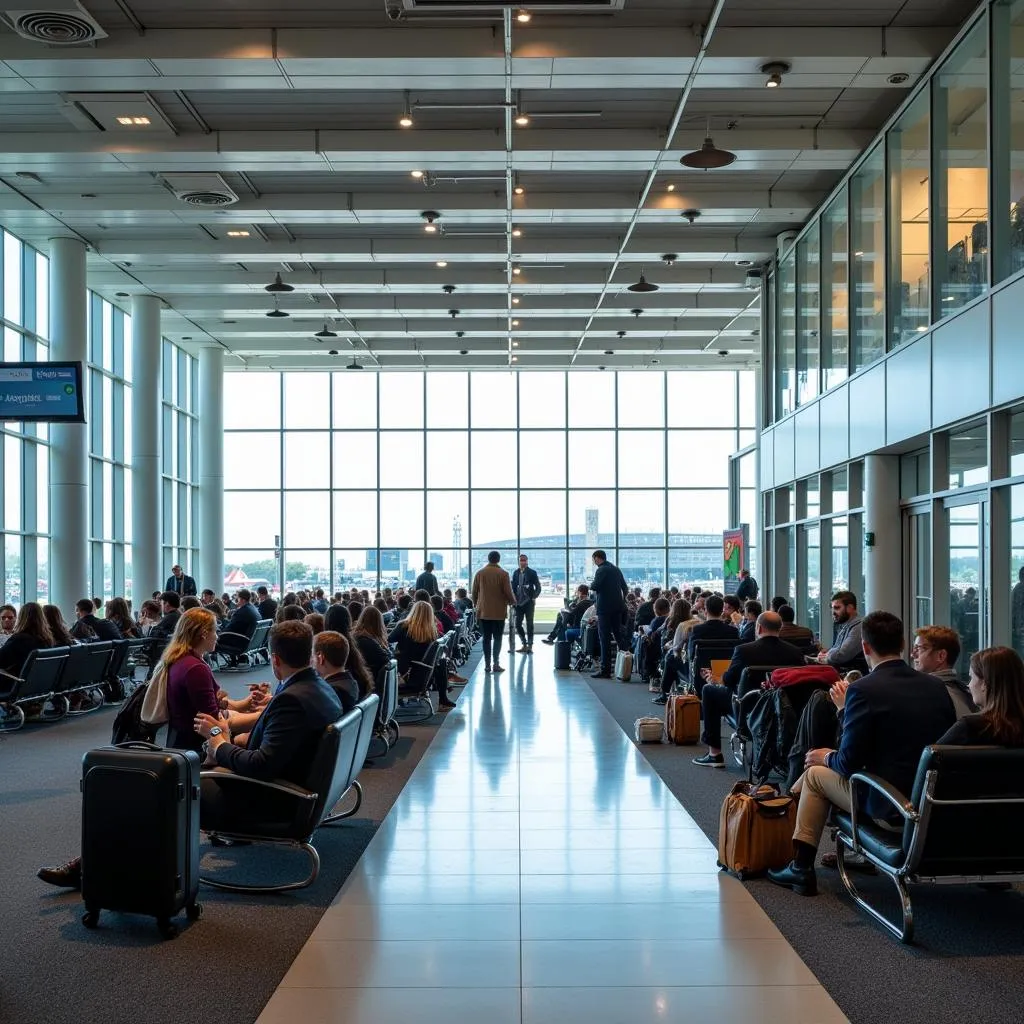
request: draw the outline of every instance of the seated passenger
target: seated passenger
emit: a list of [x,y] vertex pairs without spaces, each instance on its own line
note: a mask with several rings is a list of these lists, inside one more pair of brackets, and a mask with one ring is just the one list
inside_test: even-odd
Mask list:
[[452,616],[445,611],[443,596],[436,594],[431,596],[430,601],[436,617],[442,625],[442,634],[447,631],[455,628],[458,620],[457,616]]
[[[565,609],[557,614],[554,627],[549,635],[541,640],[546,644],[551,645],[560,640],[567,640],[571,642],[579,638],[581,631],[580,623],[584,614],[593,604],[588,585],[584,583],[578,586],[574,598]],[[573,635],[568,635],[571,630]]]
[[372,678],[376,680],[380,672],[391,661],[391,652],[382,615],[376,607],[372,606],[365,609],[353,628],[351,636]]
[[9,636],[13,633],[17,617],[17,610],[12,604],[5,604],[0,607],[0,646],[4,643]]
[[217,643],[216,618],[210,610],[193,607],[182,614],[169,644],[161,656],[159,671],[167,673],[166,686],[168,719],[166,746],[201,751],[204,739],[192,728],[196,715],[200,713],[219,716],[218,689],[211,670],[204,659],[206,655],[212,652]]
[[915,639],[912,650],[913,663],[916,670],[938,677],[946,686],[954,705],[958,719],[976,713],[978,709],[966,684],[961,681],[954,668],[961,651],[960,636],[955,630],[940,626],[926,626],[915,630]]
[[723,596],[723,601],[725,608],[725,618],[738,628],[743,621],[742,604],[739,598],[734,594]]
[[324,631],[314,638],[313,649],[313,666],[324,680],[333,688],[345,712],[351,711],[366,694],[360,692],[359,684],[348,668],[350,647],[349,642],[340,632]]
[[757,600],[751,599],[744,602],[744,615],[739,627],[740,640],[744,643],[753,642],[756,638],[756,623],[763,610],[762,605]]
[[76,621],[71,630],[72,635],[77,639],[84,642],[114,640],[121,639],[120,632],[115,624],[106,620],[98,618],[95,614],[95,606],[92,600],[88,598],[83,598],[76,603]]
[[[388,637],[389,641],[396,645],[395,650],[399,675],[403,680],[408,679],[414,662],[422,663],[424,657],[432,643],[437,640],[436,621],[431,604],[427,601],[416,601],[408,617],[394,627]],[[449,710],[456,705],[447,698],[447,681],[439,679],[436,673],[431,684],[438,694],[439,710]]]
[[54,640],[41,605],[36,602],[26,602],[21,608],[17,616],[14,628],[6,643],[0,649],[0,671],[19,677],[27,656],[34,650],[53,647]]
[[151,628],[150,635],[154,637],[169,639],[173,634],[181,615],[180,608],[180,596],[172,591],[167,591],[160,595],[160,604],[162,616],[159,622]]
[[634,621],[635,628],[639,629],[644,626],[649,624],[655,617],[656,613],[654,608],[655,602],[661,597],[661,588],[657,587],[652,587],[649,592],[648,596],[648,600],[638,605]]
[[[704,604],[706,617],[705,621],[693,627],[689,633],[687,645],[687,662],[692,666],[694,662],[695,646],[698,640],[738,639],[738,630],[724,616],[724,600],[717,595],[713,594],[706,598]],[[700,684],[691,676],[691,681],[700,689]]]
[[1009,747],[1024,747],[1024,662],[1015,650],[1005,647],[991,647],[975,653],[970,660],[970,693],[980,712],[960,718],[937,742],[952,745],[997,745]]
[[320,633],[324,631],[324,616],[318,612],[311,612],[306,615],[304,620],[311,628],[315,637]]
[[43,614],[52,634],[53,646],[59,647],[77,645],[78,641],[70,633],[58,607],[48,604],[43,607]]
[[143,602],[140,608],[139,615],[139,628],[142,636],[149,636],[154,626],[158,624],[161,618],[161,611],[160,604],[156,601],[149,599]]
[[133,639],[141,637],[141,633],[131,614],[127,601],[121,597],[116,597],[107,602],[104,620],[115,625],[119,632],[122,639]]
[[[871,671],[852,684],[838,683],[830,691],[842,718],[842,736],[838,750],[819,748],[808,751],[805,760],[806,770],[791,791],[799,796],[794,843],[795,858],[787,867],[768,871],[768,880],[808,897],[818,894],[814,863],[831,804],[850,812],[851,806],[850,776],[864,771],[878,776],[905,794],[910,794],[922,750],[943,736],[956,719],[953,704],[942,681],[914,670],[903,659],[903,622],[888,612],[873,612],[860,621],[862,653]],[[871,790],[862,796],[861,812],[886,825],[894,812],[889,801]]]
[[776,610],[783,622],[783,628],[781,634],[781,638],[795,645],[805,646],[810,645],[814,642],[814,632],[808,627],[795,624],[795,610],[789,604],[783,604]]
[[834,623],[839,627],[836,631],[832,647],[816,656],[819,664],[830,664],[841,672],[850,669],[857,669],[863,673],[867,671],[867,664],[862,653],[861,642],[861,620],[857,613],[857,597],[850,591],[839,591],[832,596],[831,609]]

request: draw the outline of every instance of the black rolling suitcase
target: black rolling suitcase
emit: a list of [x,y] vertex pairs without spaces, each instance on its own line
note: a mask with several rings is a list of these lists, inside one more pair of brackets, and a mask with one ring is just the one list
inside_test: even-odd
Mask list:
[[131,742],[89,750],[83,757],[82,864],[82,895],[86,910],[82,920],[86,927],[96,928],[101,909],[154,916],[165,939],[178,933],[171,920],[184,908],[190,920],[198,918],[202,910],[197,901],[199,881],[199,804],[200,762],[197,752],[163,748],[143,742]]
[[554,666],[555,670],[566,670],[570,669],[571,663],[571,644],[567,641],[562,640],[554,642]]

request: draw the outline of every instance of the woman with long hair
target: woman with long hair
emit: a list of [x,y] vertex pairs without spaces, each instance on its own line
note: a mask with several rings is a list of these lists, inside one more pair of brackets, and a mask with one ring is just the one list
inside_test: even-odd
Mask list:
[[79,643],[70,633],[60,611],[59,606],[48,604],[43,607],[43,614],[51,632],[54,646],[74,646]]
[[357,681],[361,693],[372,692],[375,686],[374,677],[363,658],[352,635],[352,619],[347,606],[343,604],[329,606],[324,619],[324,630],[341,633],[349,642],[350,648],[348,660],[348,669]]
[[376,679],[382,669],[387,666],[392,658],[382,614],[379,609],[372,605],[364,609],[358,621],[352,630],[351,637],[356,649],[362,657],[371,675]]
[[105,618],[117,626],[123,638],[128,639],[141,637],[141,633],[131,614],[126,601],[123,597],[115,597],[106,603]]
[[961,745],[997,745],[1011,747],[1024,747],[1024,662],[1019,654],[1011,648],[1000,646],[983,649],[971,656],[969,686],[972,698],[980,710],[978,714],[966,716],[960,719],[938,740],[938,744]]
[[[396,653],[399,674],[404,678],[408,676],[413,662],[421,662],[432,642],[437,640],[437,623],[432,605],[427,601],[415,601],[408,616],[395,626],[389,635],[389,641],[396,644]],[[456,705],[447,698],[447,678],[440,678],[435,674],[433,685],[438,694],[438,702],[439,710],[449,710]]]
[[34,650],[53,647],[54,639],[40,604],[36,602],[28,602],[20,608],[13,632],[0,650],[0,670],[18,676],[29,653]]
[[168,645],[155,672],[167,672],[166,684],[168,721],[167,746],[200,751],[204,741],[194,730],[193,725],[197,714],[202,713],[218,717],[220,713],[217,695],[217,686],[211,670],[203,658],[217,647],[216,616],[207,609],[193,608],[181,615]]

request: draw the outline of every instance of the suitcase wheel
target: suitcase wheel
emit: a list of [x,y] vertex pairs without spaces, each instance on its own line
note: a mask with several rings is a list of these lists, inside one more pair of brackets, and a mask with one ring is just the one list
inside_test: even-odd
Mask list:
[[198,903],[193,903],[186,906],[186,915],[189,921],[196,921],[201,917],[203,909],[202,905]]
[[98,926],[100,914],[99,910],[88,910],[81,916],[81,921],[84,926],[89,929],[96,929]]
[[170,919],[158,919],[157,926],[163,938],[168,940],[175,938],[178,934],[178,928]]

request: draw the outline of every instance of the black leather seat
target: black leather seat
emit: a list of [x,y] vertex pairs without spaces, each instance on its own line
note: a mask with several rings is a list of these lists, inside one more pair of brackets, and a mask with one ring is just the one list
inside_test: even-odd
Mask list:
[[[878,777],[859,772],[850,778],[855,810],[851,813],[837,812],[834,817],[840,874],[845,887],[857,904],[906,943],[913,939],[913,913],[907,882],[950,884],[1024,881],[1024,846],[1019,839],[1024,832],[1024,750],[999,747],[961,747],[932,745],[923,751],[910,799]],[[895,884],[903,907],[901,925],[889,920],[860,896],[845,866],[845,853],[850,850],[861,853]],[[894,817],[904,823],[900,832],[887,831],[855,809],[868,788],[884,796],[892,806]]]
[[357,779],[366,761],[370,745],[373,738],[376,725],[378,707],[380,700],[377,694],[371,693],[356,705],[355,710],[360,712],[360,721],[349,774],[349,786],[345,789],[339,802],[343,801],[350,791],[355,793],[355,803],[350,807],[339,811],[336,806],[322,821],[321,825],[330,825],[355,815],[361,806],[364,793]]

